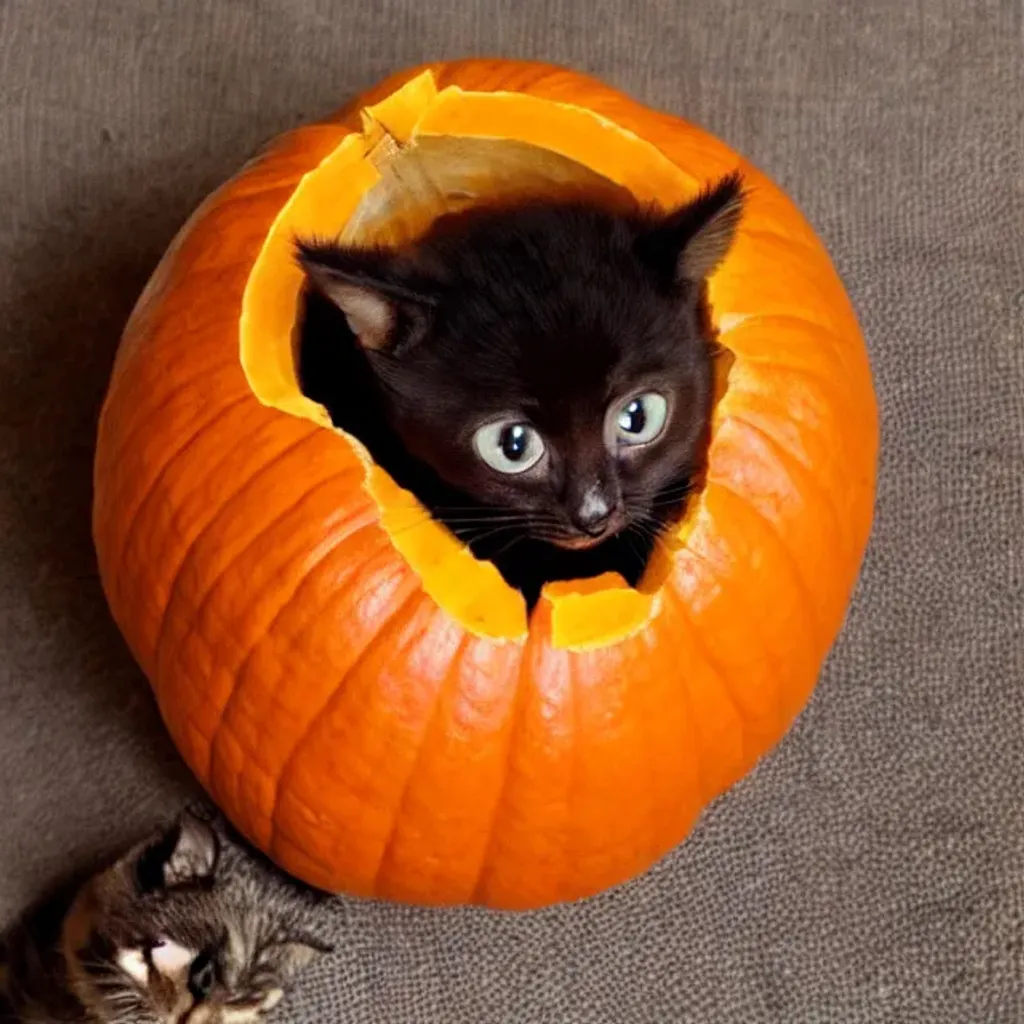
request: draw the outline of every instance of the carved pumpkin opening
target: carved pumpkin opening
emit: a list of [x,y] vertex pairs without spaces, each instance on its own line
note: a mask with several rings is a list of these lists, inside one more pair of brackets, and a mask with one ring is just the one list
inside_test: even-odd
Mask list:
[[[400,245],[420,235],[439,214],[463,208],[482,198],[590,193],[614,203],[624,196],[669,208],[691,199],[704,183],[687,175],[647,142],[586,109],[515,94],[477,94],[450,87],[438,92],[429,72],[363,113],[363,133],[350,135],[300,182],[266,237],[247,284],[240,326],[242,364],[254,394],[265,404],[335,430],[325,409],[301,392],[298,370],[298,345],[305,300],[302,274],[293,258],[296,237],[335,237],[359,245]],[[479,559],[377,465],[356,437],[334,431],[355,448],[367,470],[363,485],[373,498],[394,545],[436,601],[469,628],[482,635],[522,639],[530,628],[523,594],[508,585],[492,563]],[[701,499],[698,485],[681,508],[678,524],[663,533],[634,588],[617,573],[547,583],[540,598],[552,611],[552,638],[558,646],[605,646],[642,627],[654,612],[660,591]],[[732,356],[724,347],[717,363],[716,409],[725,393]],[[713,302],[708,302],[709,318],[714,321]]]

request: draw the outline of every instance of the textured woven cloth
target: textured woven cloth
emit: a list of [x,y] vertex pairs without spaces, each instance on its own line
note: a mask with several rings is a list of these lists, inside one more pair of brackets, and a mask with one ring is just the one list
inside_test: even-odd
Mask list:
[[165,244],[196,202],[272,134],[327,111],[392,69],[427,58],[484,53],[551,59],[593,72],[649,102],[702,123],[752,158],[796,198],[826,240],[862,318],[881,392],[883,443],[877,523],[859,591],[813,702],[780,748],[707,812],[691,840],[642,880],[584,904],[516,918],[473,911],[433,912],[339,901],[327,914],[339,948],[297,991],[282,1015],[288,1020],[364,1024],[631,1024],[687,1021],[1000,1024],[1024,1021],[1024,55],[1019,0],[632,0],[264,0],[0,0],[0,824],[0,918],[6,919],[72,862],[117,848],[192,793],[139,675],[109,620],[95,575],[89,532],[90,462],[95,420],[121,325]]

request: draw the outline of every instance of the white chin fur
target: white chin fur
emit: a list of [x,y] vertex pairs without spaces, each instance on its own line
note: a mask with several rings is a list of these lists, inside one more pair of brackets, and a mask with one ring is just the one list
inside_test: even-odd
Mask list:
[[119,968],[141,987],[145,987],[148,983],[149,975],[149,968],[143,951],[138,949],[119,950],[116,958]]

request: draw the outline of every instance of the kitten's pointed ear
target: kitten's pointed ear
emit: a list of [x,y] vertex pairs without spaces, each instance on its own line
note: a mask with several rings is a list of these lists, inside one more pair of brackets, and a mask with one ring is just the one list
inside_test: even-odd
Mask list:
[[723,260],[733,243],[743,210],[744,198],[742,178],[738,170],[705,189],[694,200],[670,214],[639,240],[642,255],[649,264],[662,273],[670,272],[676,284],[698,284],[706,279]]
[[219,854],[219,842],[213,828],[187,811],[181,814],[175,824],[157,840],[144,848],[135,864],[135,875],[138,886],[144,892],[157,892],[186,884],[205,881],[213,876]]
[[377,352],[405,347],[425,330],[431,299],[405,284],[396,259],[392,254],[379,250],[348,249],[330,244],[298,242],[297,259],[312,286],[342,311],[354,335],[364,349]]
[[213,874],[219,854],[219,843],[213,828],[189,812],[183,812],[177,823],[177,836],[164,869],[165,882],[168,887],[207,878]]
[[320,292],[342,311],[354,335],[364,348],[375,351],[387,348],[396,324],[397,312],[393,304],[381,293],[368,284],[351,282],[324,268],[309,266],[307,271],[310,281]]

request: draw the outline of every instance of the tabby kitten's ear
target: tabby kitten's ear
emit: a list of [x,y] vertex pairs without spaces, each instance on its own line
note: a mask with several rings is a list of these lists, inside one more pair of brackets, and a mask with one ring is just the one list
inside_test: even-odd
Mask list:
[[698,285],[706,279],[723,260],[733,243],[743,210],[744,198],[742,178],[738,170],[706,188],[692,201],[664,217],[638,239],[637,247],[642,259],[664,280],[677,286]]
[[397,354],[423,337],[429,329],[432,308],[436,301],[423,279],[417,276],[400,254],[383,249],[362,249],[342,246],[332,243],[298,241],[296,245],[298,262],[313,287],[342,311],[350,328],[364,350]]
[[135,866],[135,875],[138,888],[145,893],[158,892],[186,884],[203,882],[212,878],[219,854],[219,842],[213,828],[187,811],[181,814],[176,822],[155,842],[146,847],[140,854]]

